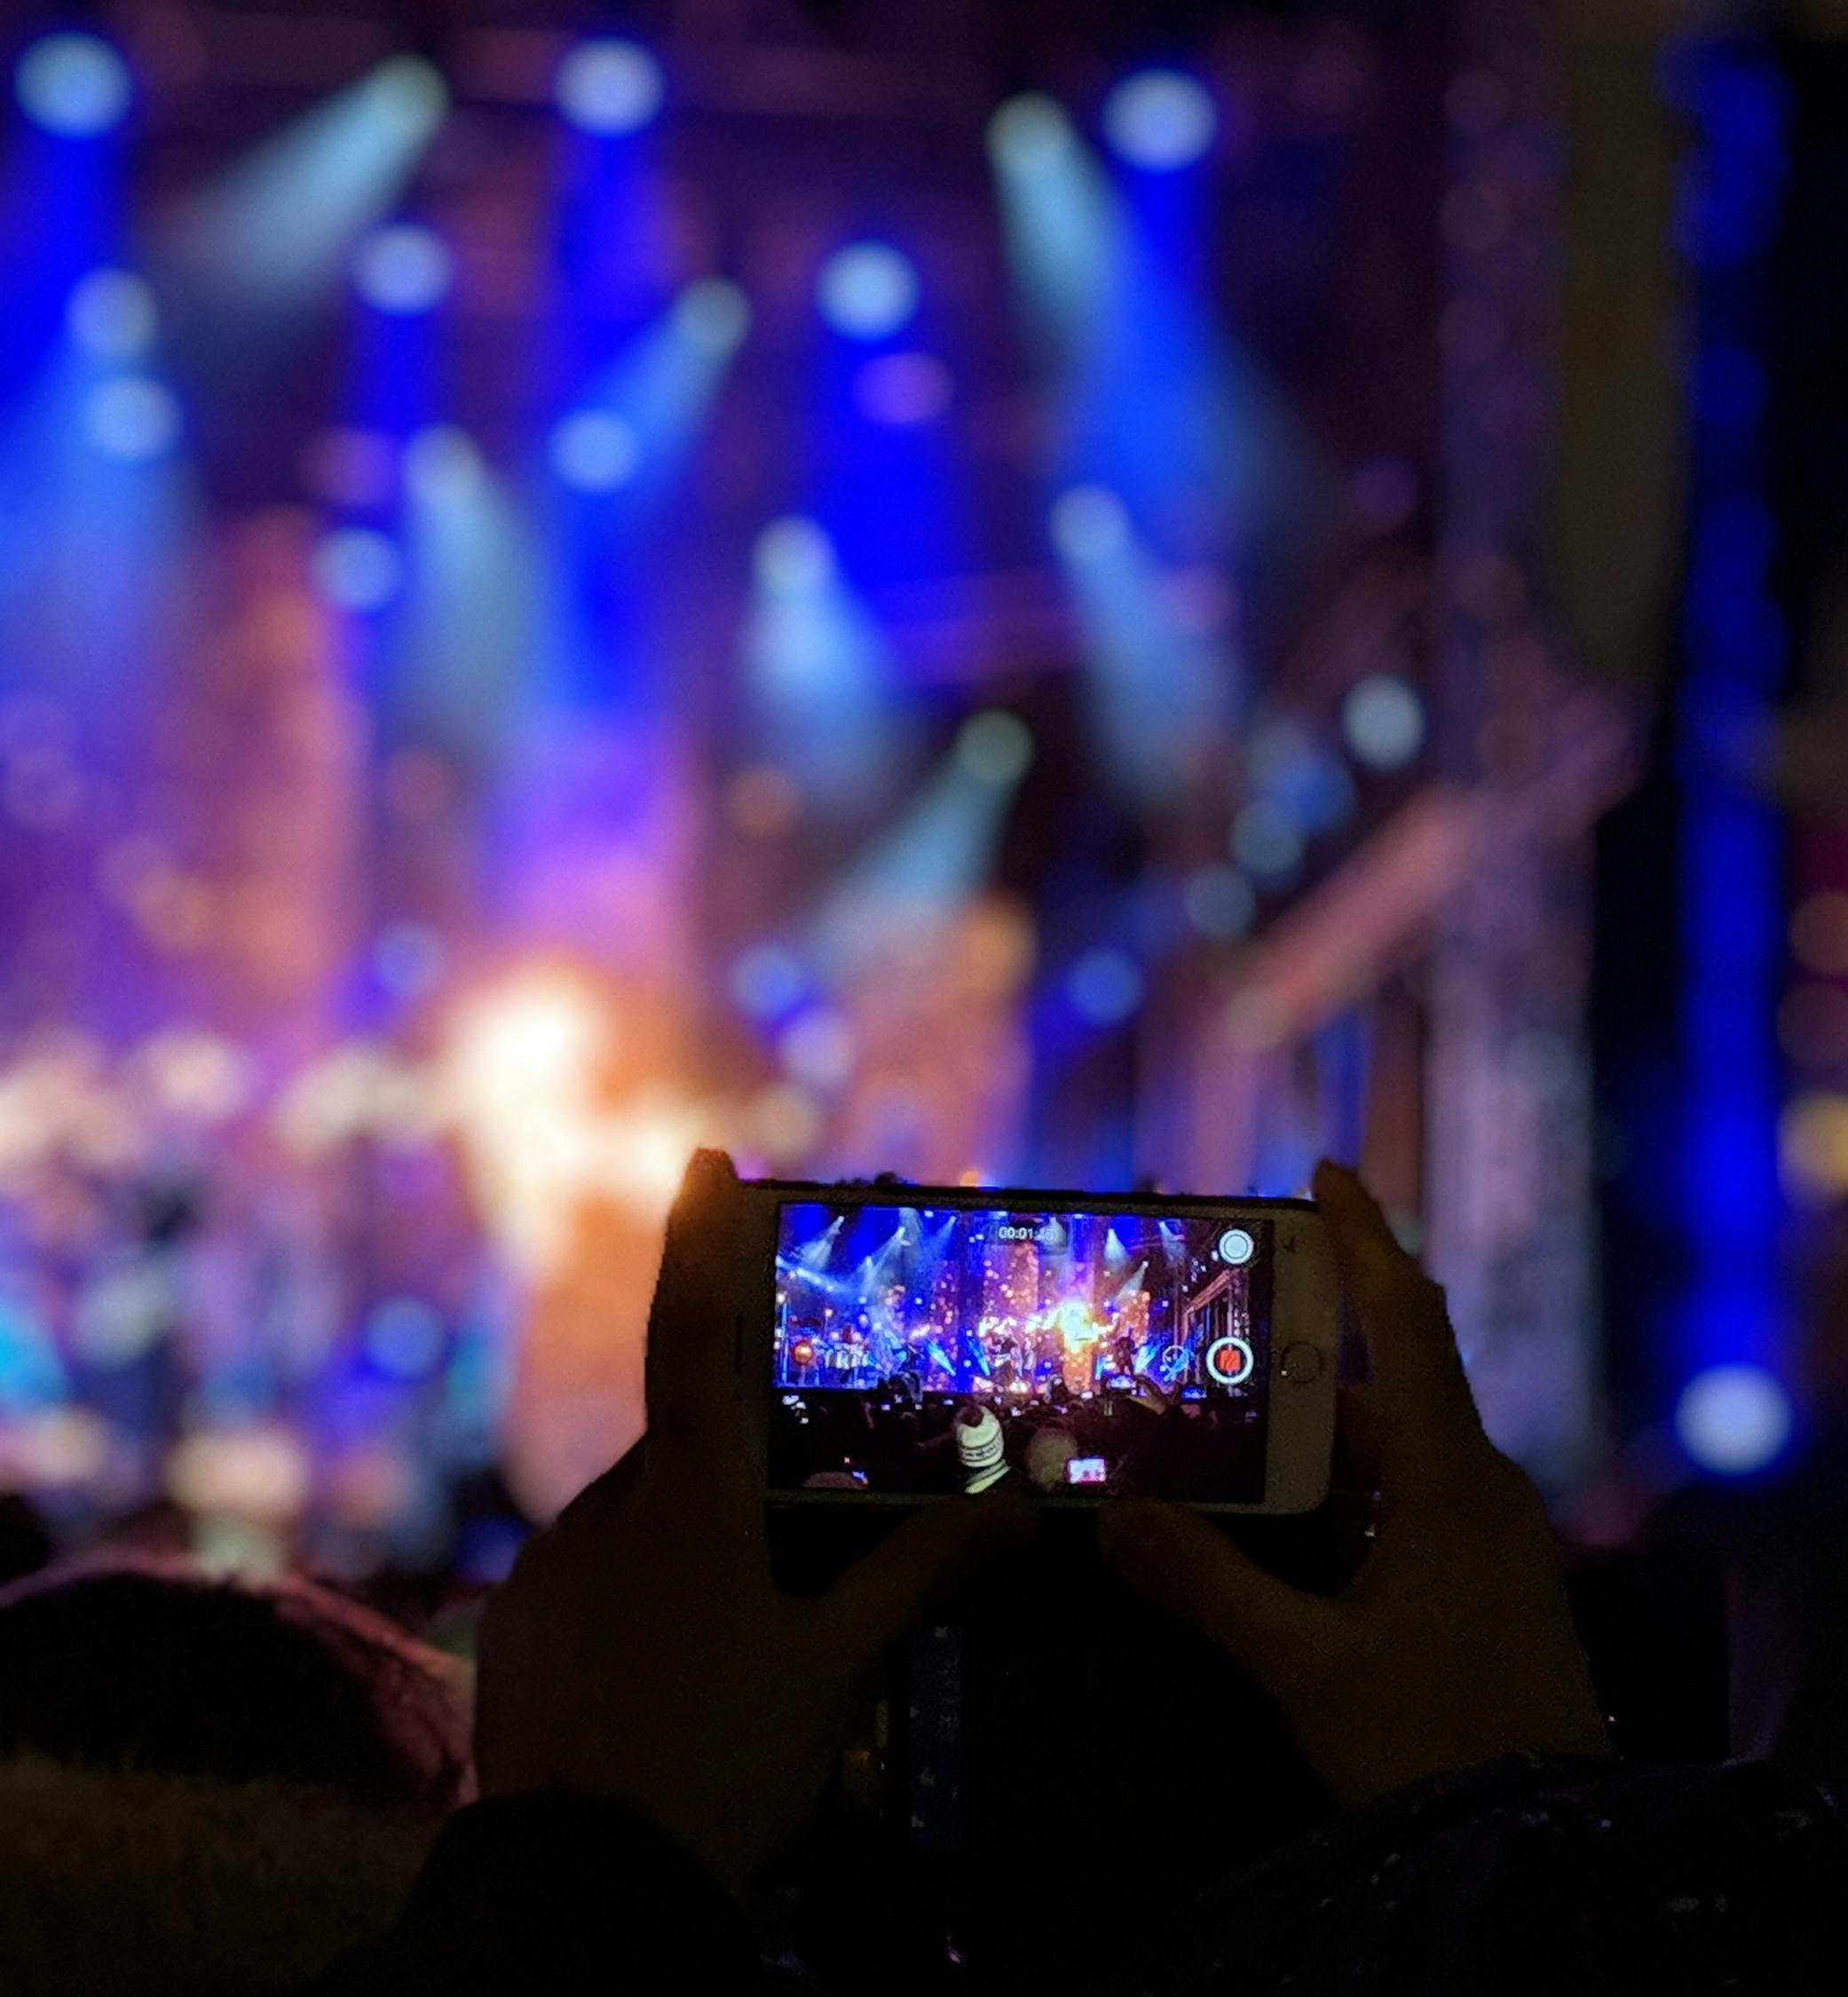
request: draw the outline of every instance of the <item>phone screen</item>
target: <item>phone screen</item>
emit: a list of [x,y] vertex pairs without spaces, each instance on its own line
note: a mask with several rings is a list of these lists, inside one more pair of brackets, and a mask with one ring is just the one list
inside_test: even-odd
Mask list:
[[1262,1504],[1265,1496],[1272,1268],[1270,1221],[1231,1214],[948,1209],[802,1200],[780,1204],[776,1252],[768,1465],[771,1488],[920,1496],[983,1490],[1005,1479],[1078,1497],[1141,1494],[1194,1503]]

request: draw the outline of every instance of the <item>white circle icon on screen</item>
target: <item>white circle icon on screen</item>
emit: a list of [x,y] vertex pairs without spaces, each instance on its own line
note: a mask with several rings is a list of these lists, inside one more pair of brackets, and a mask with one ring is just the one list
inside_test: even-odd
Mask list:
[[1242,1266],[1251,1261],[1256,1251],[1255,1239],[1249,1230],[1242,1227],[1230,1227],[1221,1233],[1217,1243],[1217,1254],[1222,1261],[1232,1266]]
[[1208,1371],[1215,1382],[1227,1386],[1239,1385],[1250,1376],[1255,1362],[1252,1347],[1245,1338],[1234,1336],[1221,1338],[1209,1347],[1204,1359]]

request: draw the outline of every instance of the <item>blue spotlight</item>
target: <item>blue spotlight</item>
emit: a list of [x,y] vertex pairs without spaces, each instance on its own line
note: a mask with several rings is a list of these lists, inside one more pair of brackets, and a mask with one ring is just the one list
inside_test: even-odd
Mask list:
[[729,983],[731,996],[741,1011],[754,1019],[775,1020],[792,1013],[809,993],[809,977],[799,957],[786,946],[767,943],[754,946],[743,952],[733,964]]
[[896,673],[889,645],[861,599],[843,577],[832,539],[817,522],[796,516],[772,523],[760,534],[754,556],[755,588],[745,640],[746,661],[755,702],[770,730],[769,752],[804,783],[822,809],[856,809],[881,795],[890,774],[896,738],[888,691]]
[[130,375],[99,383],[89,393],[83,407],[83,426],[91,442],[101,454],[127,462],[146,463],[165,457],[178,444],[183,426],[179,405],[171,389],[154,377]]
[[1413,761],[1423,746],[1426,725],[1423,703],[1415,690],[1401,678],[1386,675],[1370,675],[1355,683],[1342,704],[1343,733],[1354,759],[1368,768],[1382,770],[1398,770]]
[[75,344],[91,356],[110,361],[141,357],[152,344],[158,327],[158,313],[151,290],[140,278],[120,269],[102,268],[89,272],[72,290],[66,309],[66,326]]
[[1299,817],[1286,803],[1261,797],[1246,805],[1236,817],[1232,832],[1233,854],[1252,878],[1267,886],[1282,886],[1295,875],[1301,864],[1307,844],[1306,831]]
[[15,68],[15,91],[21,107],[36,124],[59,137],[76,138],[101,136],[122,123],[133,100],[133,82],[125,59],[110,43],[94,36],[77,32],[61,32],[47,36],[31,43],[21,55]]
[[579,129],[598,136],[619,136],[644,129],[657,116],[665,96],[665,82],[659,63],[647,50],[630,40],[611,37],[588,41],[572,51],[561,62],[555,82],[555,99],[564,118]]
[[695,280],[681,295],[675,306],[674,322],[676,330],[691,347],[709,356],[727,357],[739,347],[749,332],[752,316],[748,300],[740,288],[726,279],[714,277]]
[[823,316],[834,329],[851,339],[871,342],[888,337],[909,322],[917,311],[921,289],[916,267],[901,252],[883,243],[867,241],[849,245],[834,253],[823,266],[817,280],[817,297]]
[[1103,1027],[1119,1024],[1129,1018],[1141,1004],[1145,984],[1138,966],[1125,951],[1112,946],[1099,946],[1085,951],[1071,967],[1065,980],[1066,996],[1074,1011],[1089,1024]]
[[1039,93],[1023,93],[1006,101],[994,114],[988,125],[987,142],[992,162],[999,170],[1010,174],[1031,174],[1059,166],[1077,150],[1077,136],[1068,114],[1054,99]]
[[379,609],[397,594],[402,581],[403,562],[396,546],[387,536],[375,530],[353,527],[336,530],[325,537],[315,549],[311,568],[317,589],[327,600],[345,610],[360,612]]
[[353,257],[353,282],[360,296],[376,309],[399,316],[411,316],[432,310],[449,291],[454,277],[454,259],[448,246],[433,231],[417,225],[398,224],[375,231],[361,241]]
[[619,489],[634,478],[642,461],[642,444],[633,425],[623,418],[604,410],[580,410],[562,419],[551,434],[548,454],[554,471],[564,484],[583,493],[609,493]]
[[1788,1392],[1771,1374],[1753,1365],[1730,1364],[1710,1369],[1689,1382],[1678,1402],[1675,1417],[1676,1431],[1689,1456],[1702,1467],[1726,1475],[1746,1475],[1766,1467],[1782,1453],[1793,1430],[1793,1412]]
[[1111,91],[1103,107],[1103,129],[1112,147],[1128,164],[1153,171],[1171,171],[1195,162],[1209,150],[1217,133],[1218,117],[1212,97],[1197,80],[1178,70],[1153,67],[1126,78]]
[[991,709],[975,715],[963,724],[955,741],[954,757],[957,767],[979,784],[1007,788],[1018,783],[1031,766],[1035,750],[1031,730],[1019,717],[1004,710]]
[[1216,943],[1232,941],[1249,934],[1257,915],[1257,897],[1249,881],[1236,869],[1226,864],[1212,864],[1199,868],[1189,876],[1183,889],[1183,903],[1188,920],[1199,934]]
[[1077,614],[1097,752],[1120,792],[1151,805],[1172,793],[1175,777],[1222,722],[1232,675],[1230,667],[1209,641],[1179,625],[1158,565],[1137,534],[1121,498],[1105,487],[1078,486],[1061,496],[1051,511],[1048,533],[1063,568]]
[[423,59],[407,55],[391,59],[304,115],[233,169],[227,178],[183,215],[177,232],[176,248],[226,289],[273,310],[301,306],[336,282],[358,238],[392,208],[420,156],[447,115],[448,91],[440,74]]
[[419,500],[433,502],[456,498],[478,489],[486,474],[480,451],[468,433],[456,425],[439,423],[424,426],[407,438],[403,455],[403,475],[407,493]]

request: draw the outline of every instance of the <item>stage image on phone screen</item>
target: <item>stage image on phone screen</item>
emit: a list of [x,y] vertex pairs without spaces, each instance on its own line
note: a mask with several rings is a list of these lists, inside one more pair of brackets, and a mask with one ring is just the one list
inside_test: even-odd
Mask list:
[[790,1201],[780,1207],[775,1283],[768,1463],[770,1487],[913,1496],[983,1490],[1006,1479],[1074,1497],[1143,1494],[1198,1503],[1258,1504],[1264,1498],[1272,1263],[1270,1222],[1227,1215],[955,1210]]

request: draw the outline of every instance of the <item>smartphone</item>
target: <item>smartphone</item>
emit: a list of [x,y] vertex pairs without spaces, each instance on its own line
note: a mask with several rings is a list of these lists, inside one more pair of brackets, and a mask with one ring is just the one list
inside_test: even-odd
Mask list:
[[773,1502],[909,1504],[1015,1480],[1055,1504],[1082,1505],[1128,1495],[1150,1495],[1218,1512],[1287,1513],[1313,1510],[1329,1489],[1340,1322],[1338,1281],[1320,1217],[1309,1201],[1107,1196],[980,1188],[757,1181],[746,1185],[748,1224],[740,1250],[737,1357],[742,1419]]

